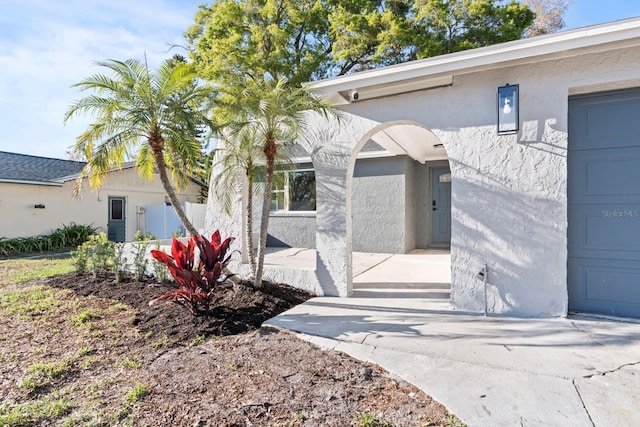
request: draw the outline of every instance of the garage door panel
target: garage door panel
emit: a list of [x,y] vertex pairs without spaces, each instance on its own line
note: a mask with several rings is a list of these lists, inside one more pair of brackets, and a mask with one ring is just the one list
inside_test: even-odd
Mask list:
[[570,208],[569,224],[569,251],[571,256],[608,259],[612,258],[640,260],[640,203],[634,204],[579,205]]
[[625,147],[638,145],[637,135],[640,134],[640,122],[637,115],[640,108],[640,92],[633,91],[628,93],[571,100],[573,104],[569,117],[572,127],[571,131],[576,140],[571,149],[576,150],[583,149],[600,148],[605,141],[609,147]]
[[569,274],[575,279],[569,283],[569,292],[572,296],[571,309],[624,317],[638,317],[637,301],[640,301],[640,262],[627,262],[584,259],[571,259],[568,264]]
[[569,307],[574,310],[628,317],[640,317],[640,90],[625,91],[570,98],[569,103],[568,185],[568,283]]
[[629,201],[640,203],[640,147],[618,149],[591,150],[571,152],[568,166],[571,173],[572,182],[571,191],[572,203],[589,203],[591,198],[596,198],[600,202],[604,200],[610,201],[617,200],[615,196],[625,196],[630,197]]

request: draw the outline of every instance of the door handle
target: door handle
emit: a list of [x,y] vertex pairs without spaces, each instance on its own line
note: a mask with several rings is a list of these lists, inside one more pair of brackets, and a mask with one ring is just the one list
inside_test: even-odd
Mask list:
[[436,200],[432,200],[432,210],[435,211],[437,210],[436,204]]

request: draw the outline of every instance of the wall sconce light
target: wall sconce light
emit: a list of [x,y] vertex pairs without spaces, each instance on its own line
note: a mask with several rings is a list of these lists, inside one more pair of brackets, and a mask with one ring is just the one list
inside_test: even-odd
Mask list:
[[34,207],[36,209],[44,209],[45,207],[45,205],[43,204],[35,204]]
[[497,107],[498,127],[498,135],[501,135],[517,133],[519,129],[519,84],[511,85],[508,84],[505,86],[498,87]]

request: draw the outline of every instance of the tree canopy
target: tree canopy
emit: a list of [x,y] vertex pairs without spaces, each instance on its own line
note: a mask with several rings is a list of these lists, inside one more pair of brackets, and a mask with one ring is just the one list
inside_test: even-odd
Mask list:
[[294,87],[305,81],[339,75],[517,39],[521,38],[534,21],[535,13],[523,2],[495,0],[214,0],[210,6],[201,5],[195,17],[195,22],[186,33],[192,59],[202,77],[215,81],[224,81],[231,75],[246,74],[254,77],[263,76],[275,80],[286,78]]
[[83,178],[88,177],[91,188],[100,188],[109,170],[121,167],[135,153],[136,165],[141,177],[151,180],[157,168],[163,186],[179,218],[192,235],[197,232],[184,213],[176,194],[173,183],[180,187],[185,187],[191,173],[198,169],[198,161],[202,153],[202,143],[199,137],[208,125],[207,110],[211,101],[211,90],[197,83],[197,77],[192,67],[174,59],[163,62],[155,72],[148,69],[146,63],[132,59],[124,61],[112,60],[101,61],[96,63],[107,70],[109,74],[93,74],[73,86],[92,93],[71,104],[65,114],[65,122],[78,115],[89,114],[94,116],[94,121],[83,134],[78,137],[73,149],[75,156],[85,156],[87,163],[77,181],[76,191],[80,190]]

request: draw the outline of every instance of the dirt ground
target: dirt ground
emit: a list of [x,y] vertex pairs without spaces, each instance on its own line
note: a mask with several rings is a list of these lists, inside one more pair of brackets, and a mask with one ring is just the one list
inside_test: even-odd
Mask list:
[[[462,425],[444,407],[411,385],[391,376],[379,367],[358,361],[342,353],[321,350],[290,333],[259,327],[263,321],[309,298],[308,294],[285,285],[268,284],[260,292],[245,284],[219,287],[219,298],[210,315],[194,318],[180,306],[148,305],[149,300],[161,292],[147,283],[130,281],[116,284],[112,275],[98,277],[65,274],[0,290],[0,314],[4,323],[0,332],[0,416],[11,408],[31,408],[38,402],[60,402],[62,410],[47,416],[34,416],[12,425],[47,425],[222,426],[451,426]],[[61,363],[63,372],[43,370],[42,365]],[[8,295],[25,295],[24,300],[10,305]]]

